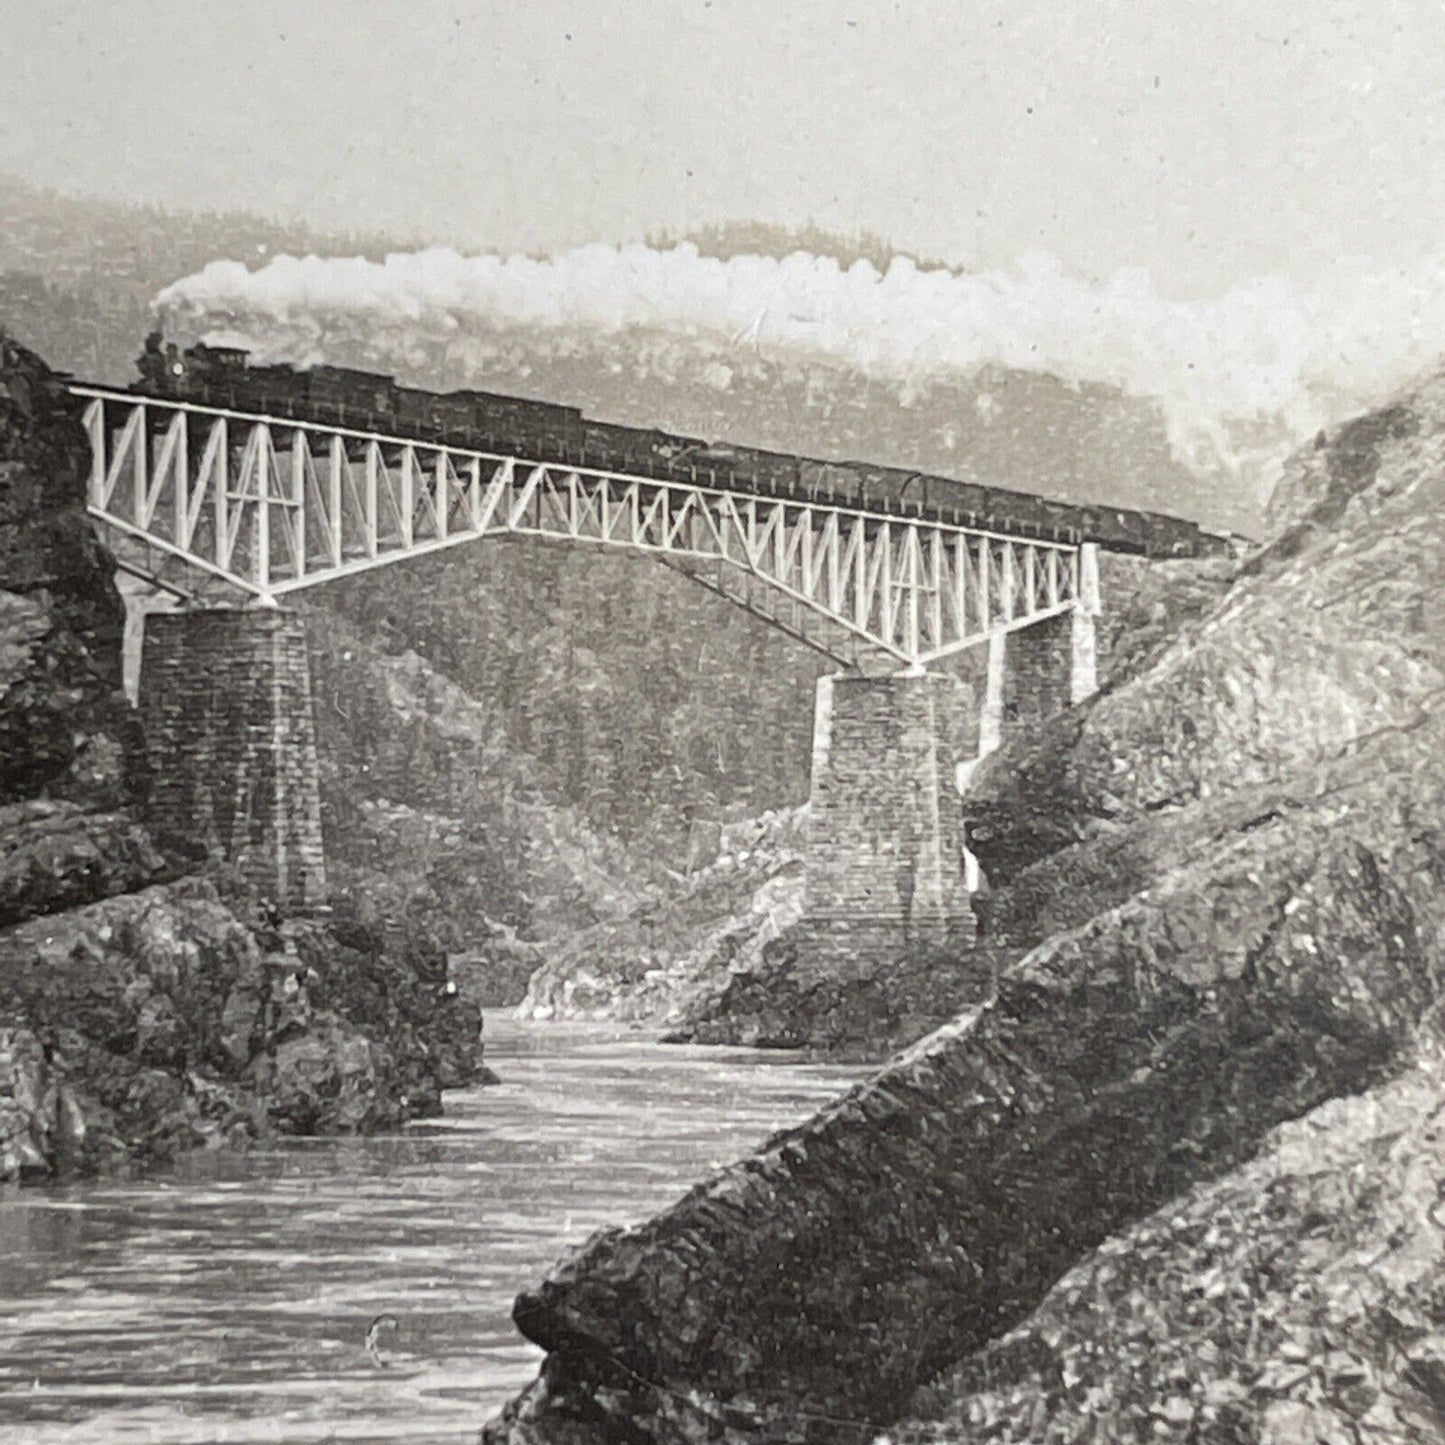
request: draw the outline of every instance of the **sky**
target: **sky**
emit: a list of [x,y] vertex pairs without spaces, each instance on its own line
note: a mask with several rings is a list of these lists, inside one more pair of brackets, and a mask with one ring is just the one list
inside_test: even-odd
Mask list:
[[1165,299],[1207,299],[1266,275],[1307,290],[1398,272],[1437,254],[1445,199],[1445,7],[1416,0],[1133,0],[591,0],[244,0],[0,0],[6,83],[0,91],[0,170],[74,193],[301,218],[325,228],[380,230],[475,251],[548,251],[738,218],[876,233],[903,251],[977,269],[1007,267],[1042,250],[1087,285],[1139,267]]

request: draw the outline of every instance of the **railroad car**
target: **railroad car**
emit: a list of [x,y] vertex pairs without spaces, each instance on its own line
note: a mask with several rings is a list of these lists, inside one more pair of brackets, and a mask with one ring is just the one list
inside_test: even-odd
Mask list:
[[394,430],[398,420],[398,390],[392,377],[357,369],[317,364],[304,372],[296,373],[295,388],[298,396],[303,394],[314,409],[318,420],[332,421],[340,425],[360,429]]
[[1228,552],[1232,540],[1179,518],[1091,504],[1078,505],[908,469],[855,461],[827,461],[586,418],[578,408],[486,391],[460,390],[445,394],[398,385],[392,376],[338,366],[253,365],[245,348],[196,344],[180,356],[152,332],[138,361],[141,378],[132,390],[246,412],[299,419],[571,465],[693,482],[761,496],[793,498],[859,510],[931,517],[988,530],[1073,542],[1092,540],[1109,549],[1166,557]]

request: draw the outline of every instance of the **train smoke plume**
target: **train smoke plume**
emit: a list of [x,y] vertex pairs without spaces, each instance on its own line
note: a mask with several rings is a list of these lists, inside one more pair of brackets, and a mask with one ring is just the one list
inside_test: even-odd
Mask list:
[[[1398,384],[1445,349],[1445,260],[1425,261],[1409,271],[1356,278],[1328,292],[1303,294],[1277,279],[1259,278],[1206,302],[1161,298],[1146,273],[1128,269],[1097,285],[1071,277],[1047,254],[1027,255],[1012,270],[963,275],[895,258],[883,274],[861,259],[849,267],[815,256],[709,258],[683,243],[673,248],[586,246],[543,260],[431,250],[389,255],[383,260],[276,257],[254,272],[238,261],[217,261],[166,289],[156,303],[162,312],[258,332],[289,328],[294,360],[297,334],[321,338],[335,322],[453,334],[492,327],[615,333],[631,328],[678,333],[733,350],[827,359],[907,389],[942,373],[967,373],[989,364],[1115,386],[1158,403],[1178,457],[1197,467],[1258,468],[1282,449]],[[727,387],[727,365],[713,366],[717,386]]]

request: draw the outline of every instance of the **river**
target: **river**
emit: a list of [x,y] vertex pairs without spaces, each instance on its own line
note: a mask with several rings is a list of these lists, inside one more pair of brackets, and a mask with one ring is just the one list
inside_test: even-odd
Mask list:
[[[742,1049],[660,1046],[614,1032],[567,1025],[527,1026],[488,1016],[487,1056],[503,1083],[446,1095],[446,1116],[382,1138],[285,1141],[240,1153],[200,1153],[141,1179],[20,1190],[0,1198],[0,1439],[12,1445],[106,1442],[187,1445],[209,1442],[472,1442],[482,1421],[534,1374],[541,1353],[518,1337],[508,1318],[512,1298],[568,1247],[602,1225],[637,1222],[712,1168],[746,1153],[774,1129],[799,1121],[867,1071]],[[378,1361],[364,1349],[368,1324],[381,1313],[397,1318]]]

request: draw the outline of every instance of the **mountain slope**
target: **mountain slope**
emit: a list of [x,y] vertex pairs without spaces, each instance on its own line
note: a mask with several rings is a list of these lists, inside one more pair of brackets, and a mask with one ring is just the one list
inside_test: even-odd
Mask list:
[[542,939],[623,913],[651,883],[650,873],[619,841],[596,833],[578,809],[548,800],[533,760],[507,736],[500,707],[477,700],[413,651],[386,653],[336,614],[311,613],[309,628],[328,862],[341,880],[391,894],[403,910],[426,904],[435,909],[442,938],[454,948],[474,946],[492,933],[496,924]]

